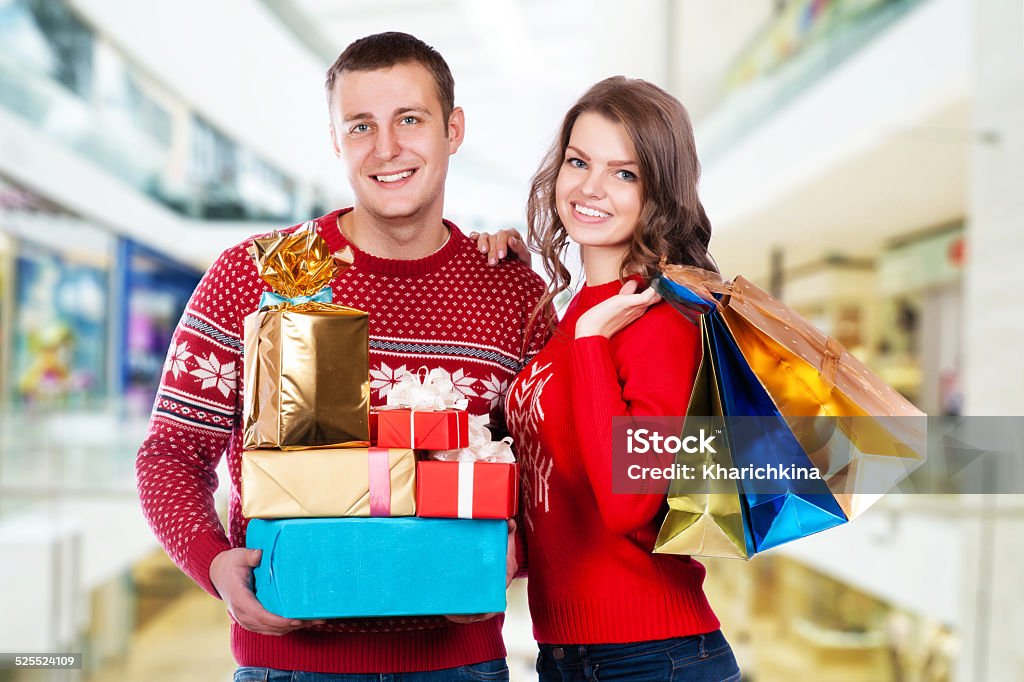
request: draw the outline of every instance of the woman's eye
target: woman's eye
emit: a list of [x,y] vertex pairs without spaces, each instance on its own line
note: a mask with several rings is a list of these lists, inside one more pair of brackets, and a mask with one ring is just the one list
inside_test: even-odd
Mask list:
[[585,162],[578,158],[571,157],[566,159],[566,164],[573,168],[583,169],[587,167]]
[[619,178],[625,181],[630,182],[634,182],[638,180],[637,175],[629,171],[625,170],[619,170],[616,174]]

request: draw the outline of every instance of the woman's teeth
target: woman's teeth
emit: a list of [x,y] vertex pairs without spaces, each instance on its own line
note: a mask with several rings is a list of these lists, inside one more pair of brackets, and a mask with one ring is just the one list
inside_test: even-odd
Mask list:
[[573,209],[577,212],[590,217],[601,218],[605,218],[610,217],[610,214],[591,208],[579,205],[574,205]]
[[382,175],[374,176],[377,181],[385,183],[391,183],[408,177],[412,175],[414,171],[412,170],[408,170],[390,175]]

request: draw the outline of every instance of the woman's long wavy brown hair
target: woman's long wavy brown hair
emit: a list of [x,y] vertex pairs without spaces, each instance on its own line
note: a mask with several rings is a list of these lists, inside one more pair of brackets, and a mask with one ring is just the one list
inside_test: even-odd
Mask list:
[[629,247],[621,265],[620,278],[638,273],[648,281],[657,274],[660,260],[664,257],[669,263],[695,266],[718,272],[708,253],[712,227],[698,196],[699,166],[692,127],[686,109],[676,98],[647,81],[616,76],[603,80],[592,86],[566,114],[557,137],[532,179],[527,209],[529,247],[540,255],[551,282],[529,321],[531,328],[542,312],[550,326],[555,323],[548,311],[554,298],[569,287],[571,276],[562,259],[570,239],[557,212],[555,186],[574,124],[582,113],[594,112],[624,126],[635,150],[641,184],[643,207]]

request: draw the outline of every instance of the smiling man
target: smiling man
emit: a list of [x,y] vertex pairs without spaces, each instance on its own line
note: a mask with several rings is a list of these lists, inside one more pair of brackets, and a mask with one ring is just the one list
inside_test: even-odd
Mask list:
[[[545,344],[545,324],[528,329],[531,314],[544,289],[543,281],[524,264],[513,259],[488,268],[486,256],[452,223],[443,219],[444,193],[449,160],[463,142],[465,114],[454,105],[454,83],[447,64],[435,50],[407,33],[384,33],[360,39],[346,49],[328,71],[326,82],[332,146],[345,165],[356,202],[313,221],[333,251],[351,246],[355,263],[331,282],[334,302],[370,312],[371,405],[381,405],[400,376],[421,367],[443,369],[469,403],[469,411],[500,419],[505,391],[514,374]],[[508,679],[500,616],[455,622],[441,617],[302,622],[277,617],[263,609],[251,591],[252,569],[260,563],[259,551],[244,549],[245,523],[240,507],[242,322],[266,289],[246,251],[251,239],[225,251],[204,276],[175,331],[145,442],[139,451],[136,468],[143,512],[171,558],[206,591],[224,600],[232,617],[231,646],[239,665],[234,681],[293,679],[292,671],[323,673],[302,680],[401,680],[420,682],[448,680]],[[214,504],[217,463],[226,455],[231,485],[228,532],[221,526]],[[203,379],[215,371],[218,382]]]

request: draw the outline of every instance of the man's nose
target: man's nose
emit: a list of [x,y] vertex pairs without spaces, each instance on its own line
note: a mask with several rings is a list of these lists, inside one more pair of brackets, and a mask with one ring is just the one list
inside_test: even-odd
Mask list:
[[385,160],[390,160],[399,154],[399,147],[397,137],[393,131],[387,128],[383,128],[377,135],[375,149],[375,155],[378,159]]

